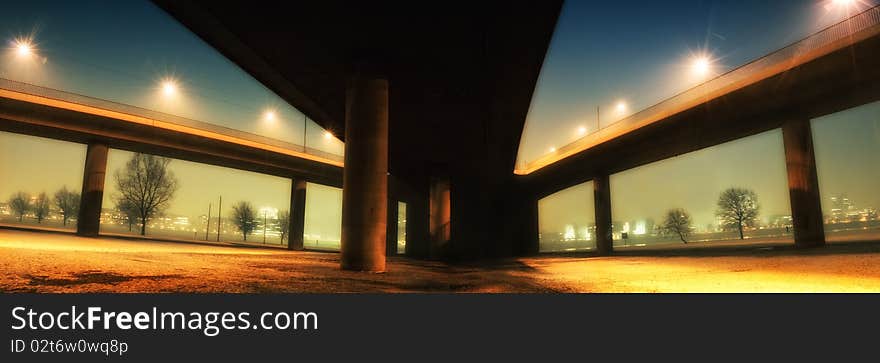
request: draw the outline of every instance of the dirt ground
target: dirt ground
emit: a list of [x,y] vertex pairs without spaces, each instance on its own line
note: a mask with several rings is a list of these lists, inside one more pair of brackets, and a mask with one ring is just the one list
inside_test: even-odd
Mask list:
[[313,293],[436,292],[627,292],[880,292],[880,242],[835,243],[820,249],[797,250],[787,244],[719,245],[711,248],[695,247],[656,250],[622,251],[613,257],[567,256],[558,255],[453,265],[395,257],[388,258],[388,272],[380,274],[340,271],[337,253],[287,251],[275,248],[256,248],[108,238],[84,238],[66,234],[0,229],[0,292],[131,292],[262,293],[305,292]]

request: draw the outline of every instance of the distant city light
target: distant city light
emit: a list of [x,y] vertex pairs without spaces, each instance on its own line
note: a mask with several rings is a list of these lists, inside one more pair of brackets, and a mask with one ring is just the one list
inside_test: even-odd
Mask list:
[[162,91],[165,96],[170,96],[168,97],[175,95],[177,92],[177,83],[172,79],[166,79],[161,82]]
[[329,131],[324,131],[323,136],[325,140],[330,140],[334,137],[333,134]]
[[264,120],[265,120],[270,123],[275,121],[276,119],[276,114],[274,110],[267,110],[264,114]]
[[575,230],[574,226],[569,224],[570,225],[565,225],[565,231],[563,236],[563,240],[566,241],[574,241],[576,238]]

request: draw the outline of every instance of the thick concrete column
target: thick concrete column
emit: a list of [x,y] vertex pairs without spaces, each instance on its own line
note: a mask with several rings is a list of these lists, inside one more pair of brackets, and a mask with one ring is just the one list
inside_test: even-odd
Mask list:
[[793,225],[793,232],[796,245],[800,247],[820,246],[825,244],[824,229],[817,175],[810,123],[808,118],[786,121],[782,127]]
[[341,268],[351,270],[381,272],[385,270],[385,251],[387,208],[388,136],[388,80],[377,77],[355,76],[348,82],[346,96],[345,163],[343,174],[343,193],[341,255]]
[[289,219],[289,223],[288,250],[303,250],[304,221],[305,215],[306,187],[306,181],[301,179],[293,179],[292,184],[290,208]]
[[595,177],[593,181],[594,187],[594,200],[596,231],[596,242],[597,252],[601,255],[607,255],[613,252],[612,223],[611,202],[611,198],[609,176],[606,174]]
[[398,218],[398,201],[393,198],[388,198],[387,217],[386,244],[386,255],[397,255],[397,244],[398,226],[397,222]]
[[430,228],[430,208],[428,180],[426,177],[423,183],[419,180],[415,187],[409,190],[407,210],[407,238],[406,255],[410,257],[421,258],[425,259],[430,258],[431,241]]
[[80,207],[77,222],[77,235],[92,237],[96,237],[99,233],[106,168],[109,148],[107,144],[99,143],[90,143],[87,147],[87,153],[84,168],[83,183],[81,193]]
[[430,182],[429,199],[429,228],[431,240],[430,257],[434,258],[443,257],[445,253],[451,238],[451,185],[450,180],[446,177],[432,177]]
[[538,255],[540,251],[538,200],[534,198],[526,198],[522,203],[522,207],[519,213],[521,217],[520,223],[523,223],[520,227],[522,234],[521,238],[523,246],[520,250],[514,253],[516,255],[524,255],[529,256]]

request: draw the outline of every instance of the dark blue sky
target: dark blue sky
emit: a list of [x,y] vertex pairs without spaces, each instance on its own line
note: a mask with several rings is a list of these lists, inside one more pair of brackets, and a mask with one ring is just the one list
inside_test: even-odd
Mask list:
[[[0,19],[0,34],[11,49],[16,38],[32,36],[37,48],[37,57],[27,62],[19,58],[8,48],[0,64],[0,76],[12,79],[160,111],[272,137],[302,145],[304,116],[255,80],[149,1],[143,0],[123,1],[23,1],[4,4]],[[318,125],[309,122],[309,146],[341,154],[342,143],[325,141]],[[160,79],[173,76],[179,83],[180,95],[172,100],[162,98],[158,91]],[[274,124],[263,122],[262,115],[271,107],[279,116]]]
[[[600,1],[570,0],[565,2],[541,75],[530,110],[520,149],[519,162],[528,162],[548,152],[550,147],[559,147],[576,139],[578,127],[596,128],[596,106],[602,107],[602,126],[619,117],[612,110],[617,101],[625,101],[631,114],[698,84],[700,80],[688,75],[690,55],[705,50],[716,60],[713,73],[725,72],[803,38],[846,17],[846,10],[826,7],[830,0],[754,0]],[[854,12],[868,7],[869,1],[848,10]]]

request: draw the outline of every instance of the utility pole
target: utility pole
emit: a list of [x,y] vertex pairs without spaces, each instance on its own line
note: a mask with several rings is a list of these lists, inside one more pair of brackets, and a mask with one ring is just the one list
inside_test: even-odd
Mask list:
[[266,242],[266,238],[267,220],[267,211],[264,211],[264,215],[263,234],[263,244],[267,243]]
[[308,121],[307,116],[304,115],[304,119],[303,138],[303,152],[307,154],[307,129]]
[[597,131],[601,128],[600,117],[600,106],[597,106],[596,108],[597,122],[597,126],[596,131]]
[[218,225],[217,230],[216,241],[219,242],[220,236],[221,225],[222,217],[222,194],[220,197],[218,208]]
[[209,203],[209,209],[206,222],[206,227],[205,240],[208,241],[209,235],[210,223],[211,213],[212,203]]

